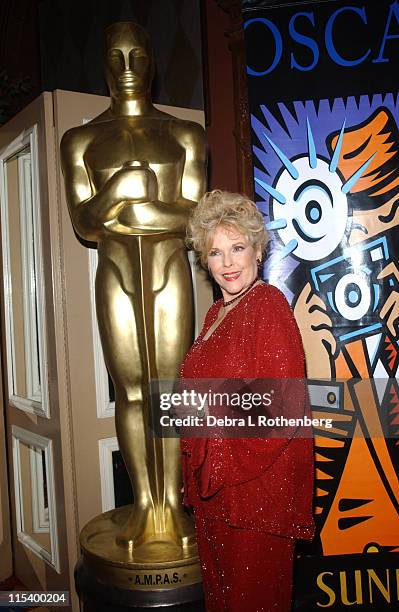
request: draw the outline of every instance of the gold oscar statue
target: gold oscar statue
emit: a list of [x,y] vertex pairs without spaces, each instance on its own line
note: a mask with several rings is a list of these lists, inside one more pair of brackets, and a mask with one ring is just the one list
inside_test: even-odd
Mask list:
[[190,582],[197,571],[186,564],[196,556],[193,522],[182,507],[179,444],[178,439],[158,439],[148,432],[149,384],[150,379],[174,379],[192,341],[193,333],[193,299],[191,274],[184,242],[185,228],[189,213],[205,189],[205,137],[203,129],[196,123],[181,120],[157,110],[152,104],[150,92],[154,68],[151,46],[147,33],[137,23],[121,22],[109,26],[105,33],[105,69],[111,97],[110,108],[85,125],[71,129],[63,137],[61,151],[67,198],[74,229],[82,239],[97,242],[98,266],[96,278],[96,302],[98,322],[105,360],[115,388],[115,420],[119,446],[133,486],[134,505],[106,513],[94,519],[82,530],[81,541],[84,555],[103,581],[133,589],[155,587],[151,576],[143,583],[150,564],[159,572],[159,562],[170,569],[168,576],[155,586],[163,589],[188,583],[169,573],[179,560],[187,566],[184,575]]

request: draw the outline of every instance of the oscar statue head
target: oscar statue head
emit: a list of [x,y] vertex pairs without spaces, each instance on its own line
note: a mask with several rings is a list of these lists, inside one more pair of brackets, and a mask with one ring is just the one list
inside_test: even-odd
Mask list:
[[109,26],[105,31],[105,45],[104,54],[105,74],[111,97],[115,99],[136,99],[150,94],[154,70],[153,54],[148,34],[140,25],[130,22],[118,22]]

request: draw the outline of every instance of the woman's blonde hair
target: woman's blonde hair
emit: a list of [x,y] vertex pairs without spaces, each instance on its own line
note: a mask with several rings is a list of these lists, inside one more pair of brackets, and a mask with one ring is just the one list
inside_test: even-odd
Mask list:
[[219,226],[223,226],[246,236],[254,249],[260,248],[262,255],[268,242],[268,235],[264,225],[264,219],[254,203],[247,197],[238,193],[219,190],[214,190],[204,194],[191,214],[187,229],[187,246],[194,249],[199,256],[201,264],[206,267],[208,254],[215,229]]

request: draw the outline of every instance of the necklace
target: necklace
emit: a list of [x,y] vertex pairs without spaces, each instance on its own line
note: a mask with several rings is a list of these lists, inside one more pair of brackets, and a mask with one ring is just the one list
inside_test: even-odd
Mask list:
[[241,293],[232,299],[228,301],[227,302],[223,300],[223,306],[226,307],[232,304],[238,300],[250,291],[258,280],[259,280],[257,276],[248,287]]

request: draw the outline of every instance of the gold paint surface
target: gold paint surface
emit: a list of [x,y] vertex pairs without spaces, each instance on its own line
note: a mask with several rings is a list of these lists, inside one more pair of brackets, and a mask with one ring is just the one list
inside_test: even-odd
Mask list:
[[182,508],[179,441],[175,439],[156,439],[150,436],[147,428],[149,383],[150,379],[174,379],[193,338],[193,298],[191,274],[184,242],[185,228],[189,212],[205,190],[205,170],[206,152],[204,131],[198,124],[173,117],[156,109],[152,104],[150,94],[153,66],[151,46],[146,32],[136,24],[125,22],[107,27],[104,57],[105,72],[111,95],[110,108],[87,124],[69,130],[62,139],[61,154],[67,199],[73,227],[82,239],[97,242],[99,260],[96,278],[96,303],[98,323],[106,365],[114,383],[116,397],[115,418],[119,446],[133,486],[135,505],[116,531],[95,533],[90,544],[96,549],[100,546],[102,558],[116,554],[121,563],[128,563],[132,552],[147,555],[150,563],[165,550],[178,561],[195,545],[194,523]]

